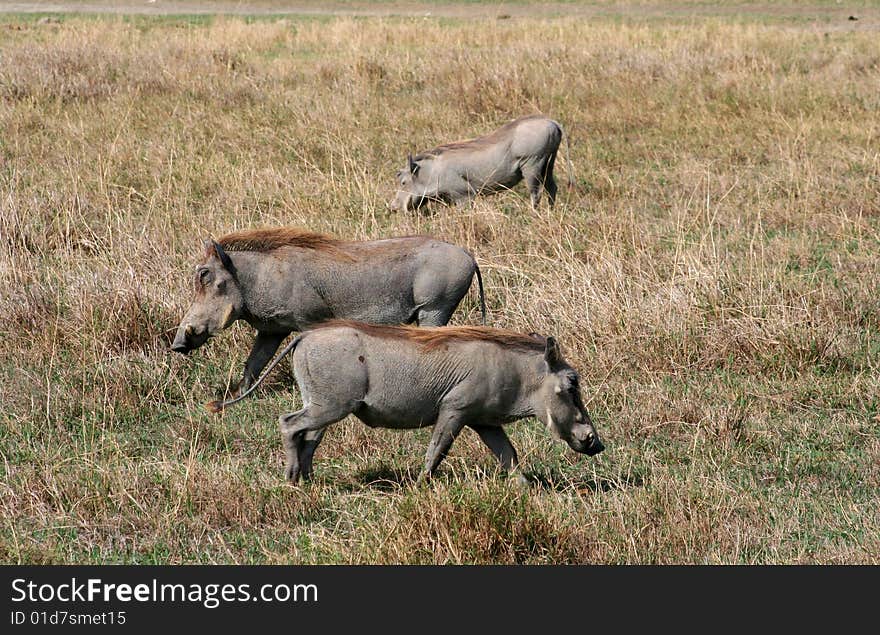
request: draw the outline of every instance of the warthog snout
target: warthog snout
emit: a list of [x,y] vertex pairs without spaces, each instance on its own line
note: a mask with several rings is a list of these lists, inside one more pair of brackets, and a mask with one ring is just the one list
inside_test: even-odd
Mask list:
[[200,333],[196,333],[193,325],[188,325],[179,329],[171,345],[171,350],[178,353],[185,354],[202,345],[208,338],[207,330]]
[[171,350],[178,353],[185,354],[190,351],[190,347],[187,343],[187,331],[189,331],[191,327],[179,328],[171,345]]
[[589,433],[587,436],[587,446],[584,452],[589,456],[593,456],[601,452],[605,449],[604,446],[598,437],[593,433]]
[[178,353],[185,354],[189,352],[189,349],[184,342],[178,341],[176,337],[171,346],[171,350]]
[[585,454],[589,456],[593,456],[602,452],[605,448],[595,431],[590,428],[582,432],[573,432],[569,445],[574,450],[579,453]]
[[413,198],[408,192],[399,191],[394,199],[388,203],[390,211],[395,212],[404,212],[411,211],[415,209]]

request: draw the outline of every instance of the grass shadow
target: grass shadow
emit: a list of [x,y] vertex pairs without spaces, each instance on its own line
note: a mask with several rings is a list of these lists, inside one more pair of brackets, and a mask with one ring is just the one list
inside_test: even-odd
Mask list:
[[406,467],[397,467],[386,465],[379,466],[363,468],[353,475],[347,482],[339,484],[338,488],[343,491],[355,491],[367,488],[384,492],[397,491],[409,485],[416,483],[421,470],[416,466]]
[[561,492],[568,492],[575,490],[580,493],[594,493],[614,491],[622,491],[634,488],[639,488],[645,485],[644,478],[638,474],[623,475],[619,477],[572,477],[556,470],[543,470],[545,471],[527,472],[527,476],[531,485],[546,491]]
[[[582,494],[625,490],[645,486],[645,481],[641,474],[630,474],[618,476],[574,477],[559,470],[552,469],[524,470],[530,488],[559,493],[576,491]],[[341,491],[349,492],[362,491],[366,489],[382,492],[394,492],[416,484],[421,473],[421,468],[416,465],[406,466],[396,466],[382,464],[362,468],[342,482],[337,482],[334,487]],[[447,482],[464,479],[475,483],[490,480],[507,480],[510,476],[498,469],[478,469],[465,476],[457,474],[455,470],[444,470],[441,466],[430,480]]]

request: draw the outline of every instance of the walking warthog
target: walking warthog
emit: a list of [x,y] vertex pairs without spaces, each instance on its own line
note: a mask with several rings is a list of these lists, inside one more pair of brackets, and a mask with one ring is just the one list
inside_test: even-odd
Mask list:
[[442,326],[447,324],[476,274],[484,323],[486,314],[481,275],[473,256],[462,248],[427,237],[407,237],[361,242],[349,242],[292,228],[232,232],[216,241],[206,241],[206,254],[195,270],[195,299],[180,324],[171,348],[184,354],[201,346],[212,336],[242,318],[258,331],[236,393],[248,388],[273,355],[282,341],[291,333],[336,317],[378,323]]
[[551,208],[555,202],[557,187],[553,177],[553,170],[562,135],[561,127],[557,122],[540,115],[530,115],[513,120],[490,134],[471,140],[446,144],[408,158],[408,166],[397,172],[398,192],[390,207],[395,211],[414,210],[431,201],[461,204],[480,194],[488,194],[511,188],[525,178],[530,195],[532,207],[536,208],[540,200],[542,188],[546,189]]
[[595,455],[604,449],[581,400],[577,372],[565,362],[554,339],[483,327],[452,327],[423,329],[401,326],[372,325],[347,321],[331,321],[298,336],[283,349],[259,380],[237,399],[207,405],[215,413],[249,395],[289,351],[294,350],[292,366],[304,403],[302,410],[280,416],[281,435],[287,455],[286,477],[293,482],[311,475],[313,455],[327,427],[352,413],[370,427],[406,429],[434,426],[423,473],[431,476],[464,426],[473,428],[506,470],[517,467],[517,454],[501,426],[534,415],[576,452]]

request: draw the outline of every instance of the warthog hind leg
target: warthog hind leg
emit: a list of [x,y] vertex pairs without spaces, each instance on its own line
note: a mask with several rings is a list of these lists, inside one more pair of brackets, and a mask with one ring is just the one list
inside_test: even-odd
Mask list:
[[543,182],[546,192],[547,190],[549,206],[553,208],[555,204],[558,189],[553,174],[556,156],[554,153],[550,158],[545,169]]
[[299,456],[299,463],[301,471],[301,475],[304,480],[310,480],[312,473],[312,462],[315,450],[321,442],[327,428],[323,428],[319,430],[306,432],[302,436],[304,441]]
[[285,478],[294,484],[299,480],[301,473],[300,455],[303,447],[304,441],[302,433],[294,435],[285,435],[282,431],[282,442],[286,455]]
[[312,406],[307,406],[298,411],[279,416],[279,422],[282,439],[287,458],[285,474],[287,479],[295,484],[306,468],[310,477],[312,456],[323,435],[324,428],[340,420],[352,412],[349,410],[335,410],[319,409]]
[[551,208],[554,206],[557,192],[557,186],[553,177],[553,169],[555,161],[555,154],[554,156],[531,162],[523,166],[522,171],[530,196],[533,209],[537,209],[542,195],[542,188],[547,191],[549,204]]

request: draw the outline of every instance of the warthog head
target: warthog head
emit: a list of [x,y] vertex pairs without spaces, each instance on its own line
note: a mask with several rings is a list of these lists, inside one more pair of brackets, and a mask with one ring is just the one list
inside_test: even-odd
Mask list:
[[390,205],[391,210],[396,212],[403,211],[417,210],[437,196],[436,187],[429,191],[424,165],[415,161],[409,154],[407,167],[397,172],[396,176],[398,183],[398,188],[396,196]]
[[235,275],[235,267],[230,259],[219,243],[212,241],[205,241],[206,252],[203,261],[196,268],[194,278],[194,297],[193,302],[180,324],[171,348],[174,352],[185,353],[200,347],[212,336],[226,328],[242,315],[244,303]]
[[547,425],[552,434],[566,442],[574,451],[592,456],[603,451],[604,447],[583,404],[580,392],[577,372],[565,362],[555,339],[549,336],[546,341],[543,373],[534,408],[536,416]]

